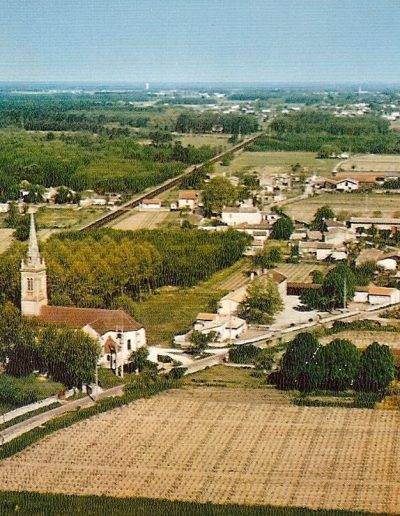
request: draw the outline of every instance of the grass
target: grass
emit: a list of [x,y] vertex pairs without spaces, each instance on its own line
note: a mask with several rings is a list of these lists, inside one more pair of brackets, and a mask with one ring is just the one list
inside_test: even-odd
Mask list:
[[265,376],[258,378],[251,375],[254,370],[236,367],[231,367],[223,365],[218,365],[211,368],[207,368],[198,372],[184,377],[182,380],[183,385],[190,386],[211,386],[235,388],[260,388],[265,387],[266,383]]
[[244,261],[240,260],[230,267],[216,273],[208,280],[192,288],[164,287],[147,299],[134,304],[134,316],[145,326],[148,343],[152,345],[170,345],[173,336],[179,333],[183,333],[189,329],[198,312],[210,310],[210,304],[215,304],[226,292],[224,285],[232,275],[236,275],[243,266]]
[[290,171],[292,165],[298,163],[308,169],[309,173],[315,172],[324,176],[330,176],[335,165],[340,160],[324,159],[316,159],[316,153],[308,152],[290,152],[286,151],[272,152],[249,152],[241,152],[232,160],[229,166],[222,166],[216,163],[215,167],[216,173],[236,174],[242,172],[249,171],[267,166],[277,168],[273,172],[281,173]]
[[289,215],[297,220],[311,221],[317,209],[322,206],[329,205],[340,219],[346,218],[350,216],[374,216],[374,212],[379,212],[378,216],[387,217],[393,217],[396,212],[399,212],[398,195],[394,194],[364,193],[324,193],[290,204],[285,207],[286,211]]
[[42,229],[70,229],[82,226],[99,217],[105,213],[106,209],[101,207],[91,207],[79,209],[68,207],[63,207],[59,208],[55,207],[41,207],[36,214],[36,219],[38,226]]
[[135,515],[168,516],[264,516],[310,516],[314,515],[323,516],[357,516],[367,513],[343,511],[315,510],[297,508],[291,508],[264,506],[225,505],[216,505],[208,503],[181,502],[177,501],[159,500],[147,498],[116,498],[101,496],[76,496],[57,494],[44,494],[32,492],[6,492],[0,492],[0,514],[5,515],[18,514],[31,516],[48,515],[75,515],[84,514],[88,516],[111,514],[114,516]]

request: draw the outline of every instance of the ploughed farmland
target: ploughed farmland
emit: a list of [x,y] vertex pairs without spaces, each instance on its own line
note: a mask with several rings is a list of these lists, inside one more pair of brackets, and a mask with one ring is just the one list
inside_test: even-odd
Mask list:
[[398,445],[399,413],[394,411],[297,407],[279,402],[267,388],[187,388],[170,391],[94,417],[50,435],[24,451],[0,463],[0,489],[76,494],[91,494],[121,497],[146,497],[219,503],[268,504],[279,506],[361,510],[379,513],[400,513],[400,449]]

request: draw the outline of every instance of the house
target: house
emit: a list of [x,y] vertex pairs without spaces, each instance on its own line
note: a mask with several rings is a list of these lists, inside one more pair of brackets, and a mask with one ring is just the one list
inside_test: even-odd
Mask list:
[[217,311],[219,315],[229,315],[237,313],[240,303],[242,303],[246,297],[247,289],[247,285],[238,288],[222,297],[219,303],[219,307]]
[[355,191],[359,189],[359,183],[360,182],[355,179],[349,178],[345,178],[347,179],[340,179],[336,181],[336,190],[343,192],[351,192]]
[[308,242],[299,242],[299,250],[300,256],[309,255],[314,255],[315,259],[319,261],[324,260],[331,256],[332,252],[336,249],[336,245],[330,243],[314,241],[310,241]]
[[43,195],[42,195],[45,202],[49,203],[54,202],[56,196],[58,191],[58,189],[53,187],[49,187],[44,190]]
[[161,208],[161,200],[156,198],[152,198],[148,199],[143,199],[139,207],[140,210],[156,210]]
[[383,287],[372,285],[365,287],[356,287],[354,296],[353,301],[357,303],[368,303],[374,305],[400,303],[400,291],[396,288]]
[[146,345],[146,336],[144,327],[123,310],[113,310],[59,306],[49,306],[47,294],[47,274],[45,262],[40,256],[33,214],[31,214],[30,231],[27,257],[22,261],[20,270],[21,276],[21,314],[25,317],[36,317],[38,321],[47,324],[63,325],[72,328],[81,329],[100,343],[101,355],[98,363],[113,370],[118,376],[123,376],[124,367],[129,361],[130,354],[139,348]]
[[233,315],[226,315],[207,313],[199,313],[196,318],[193,328],[194,331],[198,331],[204,334],[208,334],[211,332],[215,332],[215,342],[221,342],[233,340],[239,338],[242,333],[247,329],[247,324],[245,320]]
[[340,246],[348,242],[355,241],[357,238],[355,231],[343,226],[341,227],[333,227],[328,229],[324,234],[324,242]]
[[188,209],[194,211],[198,205],[199,199],[199,193],[195,190],[180,190],[178,194],[178,209]]
[[400,218],[384,218],[362,217],[351,217],[349,221],[349,226],[357,232],[361,232],[366,229],[371,229],[369,228],[374,227],[378,230],[388,230],[395,234],[400,228]]
[[246,233],[253,237],[253,244],[263,245],[268,238],[270,234],[271,230],[271,225],[267,222],[263,222],[259,224],[247,224],[243,223],[235,226],[235,230]]
[[387,257],[389,258],[384,258],[380,260],[378,260],[376,264],[377,266],[378,267],[387,271],[395,271],[397,268],[397,261],[393,258],[391,258]]
[[10,207],[9,203],[7,202],[5,203],[0,203],[0,213],[7,213],[9,211]]
[[221,217],[222,222],[230,226],[237,226],[243,224],[253,225],[261,224],[263,218],[261,213],[258,208],[254,207],[227,207],[222,210]]

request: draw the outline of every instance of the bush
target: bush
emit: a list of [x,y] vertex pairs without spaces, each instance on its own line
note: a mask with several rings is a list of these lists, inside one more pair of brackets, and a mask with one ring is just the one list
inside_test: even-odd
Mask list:
[[171,369],[168,375],[168,379],[172,380],[176,380],[182,378],[185,374],[187,370],[187,368],[183,367],[175,367]]
[[354,407],[359,408],[374,408],[375,404],[382,400],[382,395],[378,393],[372,392],[358,392],[355,397],[354,402]]
[[259,355],[260,349],[255,346],[251,344],[247,345],[243,344],[230,349],[229,352],[229,360],[234,363],[243,364],[247,364],[252,363],[255,358]]
[[3,374],[0,377],[0,402],[3,403],[15,406],[23,406],[38,401],[39,396],[31,386],[25,384],[14,377]]

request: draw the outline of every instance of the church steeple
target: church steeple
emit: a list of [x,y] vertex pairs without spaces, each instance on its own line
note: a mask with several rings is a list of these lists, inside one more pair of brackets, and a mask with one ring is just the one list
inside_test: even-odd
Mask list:
[[47,282],[45,261],[40,256],[35,224],[34,215],[30,215],[30,230],[28,251],[26,260],[22,260],[20,272],[21,272],[21,313],[25,316],[39,316],[41,307],[47,305]]

